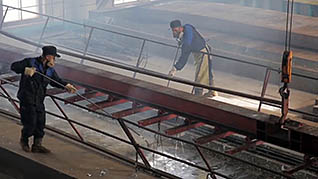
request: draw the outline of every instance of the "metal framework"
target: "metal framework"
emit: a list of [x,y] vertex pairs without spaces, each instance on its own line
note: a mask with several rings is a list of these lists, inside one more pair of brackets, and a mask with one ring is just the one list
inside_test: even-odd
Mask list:
[[[200,144],[231,135],[235,132],[241,133],[261,140],[263,141],[254,141],[247,146],[242,146],[243,149],[260,144],[265,141],[305,153],[310,156],[317,156],[318,146],[317,133],[317,129],[311,126],[305,125],[300,126],[298,122],[288,121],[282,126],[279,122],[277,117],[259,113],[230,105],[222,104],[218,104],[214,101],[204,99],[196,98],[189,94],[176,91],[162,86],[150,85],[140,81],[108,72],[94,73],[86,67],[73,63],[65,62],[61,65],[57,65],[57,69],[62,77],[75,82],[84,88],[90,89],[83,95],[88,98],[95,97],[99,95],[110,95],[108,99],[97,104],[84,107],[78,105],[74,102],[82,100],[78,97],[74,97],[67,99],[59,98],[53,95],[63,92],[55,89],[49,90],[49,95],[62,113],[63,116],[47,112],[50,114],[65,120],[69,123],[77,135],[75,139],[92,147],[101,149],[100,147],[87,143],[76,129],[73,124],[76,124],[126,143],[132,145],[141,159],[143,163],[135,162],[142,167],[155,172],[159,172],[152,168],[144,155],[142,150],[149,151],[189,165],[213,174],[229,178],[219,173],[212,171],[209,165],[202,154],[201,149],[217,152],[205,147]],[[82,56],[68,51],[59,50],[59,52],[79,58],[83,60],[87,60],[127,70],[134,72],[133,78],[138,73],[144,74],[193,86],[197,86],[261,101],[258,109],[260,112],[262,103],[280,107],[281,101],[264,98],[271,71],[281,72],[280,71],[269,67],[236,59],[226,57],[213,54],[209,55],[225,59],[266,68],[266,72],[262,90],[260,97],[237,92],[220,88],[210,87],[178,78],[172,78],[162,74],[139,68],[141,58],[144,48],[145,43],[149,42],[158,44],[173,48],[177,48],[176,46],[148,39],[85,25],[90,28],[90,34]],[[141,40],[142,43],[136,66],[123,65],[106,58],[99,59],[86,56],[91,34],[95,30],[100,30],[132,38]],[[182,160],[139,145],[134,139],[126,123],[154,133],[157,135],[164,136],[185,143],[195,146],[206,165],[206,168]],[[56,101],[57,99],[65,102],[96,113],[105,116],[118,120],[123,130],[128,137],[129,141],[119,138],[77,122],[68,118],[66,114]],[[195,143],[186,141],[170,136],[194,127],[198,127],[206,124],[221,126],[227,129],[222,133],[197,139]],[[180,115],[184,116],[190,119],[195,119],[189,125],[183,126],[168,130],[167,135],[142,127],[152,124],[175,118]],[[122,118],[127,115],[142,111],[154,109],[152,108],[157,108],[161,110],[157,117],[140,121],[138,125]],[[126,102],[131,100],[139,103],[133,108],[127,111],[122,111],[111,116],[96,111],[96,110]],[[14,36],[3,31],[0,32],[5,35],[37,47],[41,46],[42,38],[47,26],[44,25],[39,42],[35,43]],[[0,85],[3,92],[1,96],[7,98],[14,106],[18,112],[18,107],[13,99],[6,91],[2,85],[10,82],[10,79],[2,79]],[[84,25],[54,17],[36,13],[47,18],[46,24],[50,18],[78,25]],[[302,166],[290,171],[286,174],[270,171],[274,173],[285,177],[290,178],[288,174],[305,167]],[[293,73],[293,75],[314,80],[318,80],[317,78],[307,76]],[[6,10],[1,23],[1,28],[9,7],[19,10],[23,9],[6,6]],[[5,59],[1,59],[1,63],[10,63]],[[308,163],[313,164],[317,160],[311,159]],[[167,174],[160,172],[164,176],[173,177]],[[266,171],[270,170],[263,167],[257,166]],[[188,106],[185,110],[180,104]],[[167,105],[166,101],[174,101]],[[93,81],[88,80],[92,78],[97,79]],[[236,148],[231,153],[240,149]],[[152,95],[151,99],[146,96]],[[222,153],[222,155],[233,156]],[[289,109],[293,111],[300,112],[300,111]],[[124,96],[126,99],[119,98]]]
[[[50,126],[46,126],[46,128],[53,131],[87,145],[91,147],[126,161],[137,166],[162,176],[169,178],[179,178],[154,168],[149,164],[148,160],[143,153],[143,149],[145,151],[151,152],[188,165],[207,172],[209,176],[221,176],[224,178],[232,178],[221,173],[213,171],[210,166],[202,152],[202,150],[206,150],[212,152],[234,159],[247,164],[286,178],[294,178],[288,174],[280,172],[273,171],[264,167],[255,165],[255,164],[236,158],[231,155],[220,152],[201,145],[194,142],[185,141],[185,140],[158,132],[154,130],[141,126],[135,123],[123,118],[115,118],[114,116],[103,113],[98,111],[92,110],[86,106],[82,106],[72,102],[68,101],[68,103],[75,106],[95,113],[109,118],[118,120],[119,123],[122,129],[128,137],[129,141],[108,133],[79,122],[72,119],[67,116],[65,112],[56,100],[66,102],[66,100],[62,98],[52,95],[48,95],[63,115],[56,114],[51,112],[47,111],[47,114],[51,115],[64,120],[68,122],[73,130],[78,135],[76,136],[72,135],[61,131],[55,128]],[[128,128],[127,124],[134,126],[153,133],[157,135],[172,139],[182,143],[192,145],[196,148],[205,164],[206,164],[206,168],[175,157],[166,154],[138,144],[134,138],[131,134],[130,128]],[[113,152],[107,150],[101,147],[97,144],[94,144],[86,141],[78,131],[74,125],[77,125],[93,131],[104,135],[133,146],[136,151],[136,155],[140,156],[143,163],[141,163],[137,160],[133,161],[125,157]],[[3,85],[8,84],[12,85],[17,86],[7,79],[0,79],[1,83],[1,88],[4,93],[0,93],[0,97],[3,97],[9,100],[11,104],[16,104],[18,101],[10,96],[6,91]],[[19,118],[19,116],[13,114],[9,114],[16,118]],[[19,111],[17,108],[17,112]],[[2,113],[4,111],[0,111]]]

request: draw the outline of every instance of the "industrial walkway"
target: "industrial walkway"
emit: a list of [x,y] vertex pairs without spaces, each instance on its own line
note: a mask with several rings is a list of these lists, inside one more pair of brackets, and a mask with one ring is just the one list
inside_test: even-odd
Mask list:
[[[127,164],[122,163],[117,160],[101,154],[85,147],[81,145],[68,140],[62,137],[47,131],[45,136],[44,145],[51,149],[52,153],[47,155],[30,153],[23,152],[18,144],[21,126],[4,114],[0,114],[0,146],[6,149],[47,166],[72,177],[83,179],[107,178],[112,179],[125,179],[138,178],[149,179],[154,177],[138,171],[136,172],[134,166],[130,166]],[[13,175],[17,175],[16,171]]]

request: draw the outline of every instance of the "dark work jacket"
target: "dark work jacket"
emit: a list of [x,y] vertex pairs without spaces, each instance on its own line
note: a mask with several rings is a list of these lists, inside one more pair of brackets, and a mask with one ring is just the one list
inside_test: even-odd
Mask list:
[[191,52],[200,52],[201,49],[205,48],[206,44],[205,40],[193,26],[189,24],[186,24],[183,26],[184,30],[184,34],[182,39],[181,54],[181,55],[176,64],[174,65],[177,70],[181,70],[184,67],[188,60],[188,58]]
[[49,77],[62,84],[65,86],[67,83],[61,79],[59,77],[54,69],[55,68],[50,68],[44,69],[43,64],[40,57],[35,57],[33,58],[26,58],[20,61],[15,62],[11,64],[11,69],[18,74],[21,74],[20,84],[17,96],[21,104],[26,105],[34,105],[38,108],[44,110],[44,100],[46,93],[46,89],[49,84],[54,87],[61,88],[65,88],[64,87],[54,82],[52,82],[48,79],[36,73],[31,77],[24,74],[25,67],[35,67],[37,72],[44,74]]

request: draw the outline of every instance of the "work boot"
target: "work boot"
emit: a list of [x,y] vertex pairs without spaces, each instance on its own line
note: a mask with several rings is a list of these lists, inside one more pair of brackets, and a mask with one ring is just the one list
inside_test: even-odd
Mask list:
[[42,145],[42,138],[36,138],[38,139],[34,139],[34,143],[33,143],[31,151],[34,153],[50,153],[51,151],[43,146]]
[[203,89],[201,88],[194,88],[194,95],[197,96],[202,96],[203,93]]
[[20,145],[23,151],[28,152],[30,152],[30,148],[28,143],[28,139],[22,139],[21,137],[20,141]]
[[208,92],[203,95],[206,97],[213,97],[218,96],[218,95],[217,91],[211,90],[208,91]]

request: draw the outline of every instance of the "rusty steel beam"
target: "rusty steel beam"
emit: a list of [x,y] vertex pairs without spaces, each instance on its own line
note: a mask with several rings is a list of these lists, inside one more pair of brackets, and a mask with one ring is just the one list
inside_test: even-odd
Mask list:
[[285,171],[283,172],[290,175],[291,175],[296,172],[300,170],[302,170],[310,167],[315,164],[318,164],[318,158],[316,157],[312,157],[310,158],[303,163],[298,165],[299,166],[296,166]]
[[203,126],[204,125],[206,124],[202,122],[194,122],[190,124],[186,124],[182,125],[172,128],[165,130],[165,133],[168,135],[173,135],[184,132],[188,130]]
[[301,119],[293,119],[298,121],[293,121],[289,120],[285,122],[284,128],[289,131],[288,132],[289,144],[288,148],[313,156],[318,156],[318,127],[317,123],[315,123]]
[[246,143],[247,144],[238,147],[231,150],[226,151],[227,154],[234,154],[240,152],[244,150],[248,150],[246,149],[257,146],[262,144],[265,142],[258,140],[254,140],[254,141]]
[[200,137],[196,139],[195,138],[195,142],[199,144],[203,144],[226,137],[234,134],[234,132],[228,131],[221,131],[223,132],[219,132],[215,133]]
[[240,131],[240,133],[251,135],[256,135],[257,127],[255,122],[260,121],[271,123],[277,123],[279,117],[276,119],[266,114],[258,112],[232,105],[201,97],[196,97],[191,94],[177,90],[158,85],[121,75],[81,65],[74,63],[60,60],[61,63],[56,65],[57,72],[64,78],[69,79],[78,83],[87,85],[95,89],[106,93],[109,92],[135,100],[147,105],[173,112],[181,113],[187,117],[198,118],[206,123],[209,123],[222,125],[228,128],[232,131]]
[[[49,95],[57,95],[63,93],[67,92],[66,91],[65,89],[55,88],[49,88],[51,89],[47,89],[46,94]],[[75,86],[77,90],[81,89],[83,87],[79,86]]]
[[165,114],[163,115],[157,116],[152,118],[141,120],[138,121],[138,124],[142,126],[145,126],[152,125],[152,124],[164,121],[173,119],[177,117],[177,115],[175,114]]
[[[62,78],[69,80],[83,86],[91,88],[95,90],[116,95],[127,98],[145,105],[180,115],[189,118],[193,118],[208,124],[224,127],[234,132],[249,136],[254,136],[261,140],[307,154],[318,156],[318,127],[314,125],[306,125],[295,127],[290,127],[283,123],[283,128],[279,123],[279,116],[270,115],[214,100],[196,96],[177,90],[121,75],[74,63],[65,61],[61,59],[55,69]],[[0,59],[1,64],[9,65],[21,55],[9,50],[1,50],[1,54],[5,57]],[[110,65],[131,71],[131,68],[105,62],[101,62],[88,57],[84,58],[106,65]],[[301,140],[291,140],[289,133],[293,133],[297,136],[301,136]],[[256,99],[255,97],[237,92],[236,94],[245,97],[251,97],[251,99]],[[174,81],[189,84],[187,81],[176,78]],[[138,69],[132,69],[145,74],[151,74],[146,71]],[[163,77],[159,73],[150,73],[155,77]],[[274,104],[281,104],[274,100],[270,100]],[[219,91],[224,92],[230,92],[220,88]],[[69,53],[63,50],[63,53],[67,54]],[[264,102],[270,102],[267,98]],[[267,132],[270,130],[276,133]],[[234,94],[232,90],[229,94]]]
[[[3,78],[3,80],[0,80],[1,82],[1,84],[8,84],[6,83],[11,82],[15,82],[20,80],[20,75],[14,75],[16,76],[12,76]],[[7,82],[5,81],[9,81]]]
[[117,100],[109,102],[108,100],[103,101],[95,103],[97,105],[91,104],[90,104],[86,106],[92,110],[97,110],[102,109],[104,108],[113,106],[129,102],[128,100],[124,99],[119,99],[121,100]]
[[66,90],[58,88],[49,88],[51,89],[47,89],[46,94],[49,95],[57,95],[63,93],[67,92],[66,91]]
[[[105,96],[105,94],[103,93],[98,92],[94,91],[88,91],[90,92],[86,92],[83,94],[81,95],[88,99],[93,98],[100,96]],[[77,96],[73,96],[71,97],[65,98],[65,104],[77,102],[85,100],[83,97],[76,95]]]
[[118,118],[126,117],[126,116],[141,112],[152,110],[153,108],[146,106],[142,106],[144,107],[138,107],[125,110],[117,112],[112,114],[113,117]]

